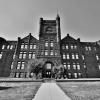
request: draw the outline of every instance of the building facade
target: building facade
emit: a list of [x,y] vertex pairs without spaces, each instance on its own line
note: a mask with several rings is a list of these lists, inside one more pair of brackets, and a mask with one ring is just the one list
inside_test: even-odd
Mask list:
[[77,39],[75,39],[68,34],[62,40],[61,38],[60,19],[59,15],[58,14],[55,20],[45,20],[42,18],[40,18],[40,24],[39,35],[39,39],[37,39],[31,35],[31,33],[27,36],[23,38],[18,37],[18,40],[16,41],[8,41],[1,37],[0,40],[0,77],[7,77],[26,78],[30,76],[28,75],[32,74],[32,71],[31,64],[29,64],[29,62],[35,59],[42,59],[44,62],[43,68],[44,70],[42,73],[42,77],[47,77],[47,78],[51,77],[51,71],[54,66],[58,66],[62,65],[64,66],[66,78],[100,78],[100,45],[99,41],[95,42],[81,42],[79,38]]

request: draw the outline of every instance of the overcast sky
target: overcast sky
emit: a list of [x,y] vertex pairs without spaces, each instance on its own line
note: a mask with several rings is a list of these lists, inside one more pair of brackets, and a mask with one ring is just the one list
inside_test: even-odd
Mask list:
[[18,36],[22,38],[26,36],[30,33],[37,38],[38,38],[39,30],[39,21],[40,17],[43,17],[45,19],[55,19],[57,14],[57,8],[61,19],[61,27],[62,39],[68,33],[73,37],[76,39],[81,37],[81,41],[96,41],[100,40],[100,0],[0,0],[0,37],[2,37],[8,40],[17,40]]

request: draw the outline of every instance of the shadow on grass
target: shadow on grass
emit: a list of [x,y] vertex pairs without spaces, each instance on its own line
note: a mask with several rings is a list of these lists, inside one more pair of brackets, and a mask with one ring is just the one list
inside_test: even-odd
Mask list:
[[0,90],[5,90],[11,88],[13,87],[5,87],[1,86],[3,87],[0,86]]

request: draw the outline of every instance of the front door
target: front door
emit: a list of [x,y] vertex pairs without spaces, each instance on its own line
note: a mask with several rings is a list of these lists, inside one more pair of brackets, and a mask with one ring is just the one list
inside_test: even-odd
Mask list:
[[43,73],[43,77],[46,78],[51,78],[51,74],[52,64],[50,63],[46,63],[44,68],[45,68]]

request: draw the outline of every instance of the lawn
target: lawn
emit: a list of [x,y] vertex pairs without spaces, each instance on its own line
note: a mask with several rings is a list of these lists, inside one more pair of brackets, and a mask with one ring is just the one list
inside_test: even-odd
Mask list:
[[35,95],[41,84],[41,82],[19,82],[21,83],[18,82],[16,83],[0,83],[0,100],[32,100],[32,97],[33,99]]
[[66,94],[73,100],[100,100],[100,82],[61,82],[57,83]]

